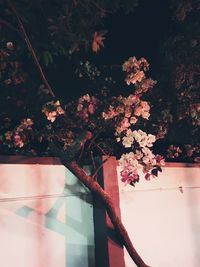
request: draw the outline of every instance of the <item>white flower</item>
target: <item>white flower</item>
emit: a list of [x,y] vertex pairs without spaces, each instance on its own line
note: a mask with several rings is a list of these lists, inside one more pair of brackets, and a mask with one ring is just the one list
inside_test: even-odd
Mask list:
[[11,50],[15,47],[14,46],[12,42],[8,42],[7,41],[6,46],[9,50]]
[[137,150],[136,149],[135,156],[137,160],[139,160],[143,157],[143,153],[141,151]]
[[153,146],[152,142],[153,144],[156,140],[156,139],[155,135],[149,134],[148,133],[147,140],[147,145],[148,147],[152,147]]
[[131,117],[130,120],[130,124],[135,124],[137,122],[137,118],[135,117]]
[[130,148],[133,143],[134,139],[132,136],[124,136],[123,139],[122,144],[125,146],[123,147]]
[[82,99],[88,102],[90,102],[90,96],[91,95],[87,94],[83,96]]
[[152,158],[154,157],[154,155],[151,150],[147,147],[143,147],[142,149],[142,153],[143,152],[145,156]]
[[77,107],[77,111],[81,111],[83,109],[83,105],[79,103]]
[[54,112],[50,112],[46,114],[47,118],[47,120],[51,120],[49,121],[54,122],[56,118],[56,114],[57,115],[56,111],[52,111]]
[[117,142],[120,142],[121,140],[120,136],[119,138],[118,136],[116,139]]

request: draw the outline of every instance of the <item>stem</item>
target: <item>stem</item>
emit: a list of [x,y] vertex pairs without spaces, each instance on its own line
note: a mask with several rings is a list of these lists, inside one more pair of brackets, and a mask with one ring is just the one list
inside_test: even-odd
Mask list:
[[106,128],[104,127],[98,131],[96,135],[92,138],[87,148],[89,150],[94,143],[97,138],[100,134],[102,132],[104,132],[102,131]]
[[46,78],[42,68],[36,55],[36,53],[32,45],[24,27],[21,19],[16,9],[13,4],[12,4],[10,0],[7,0],[8,4],[15,16],[16,16],[20,31],[28,47],[28,48],[32,55],[35,63],[38,68],[39,71],[42,79],[44,83],[49,91],[50,95],[53,97],[55,97],[55,95],[53,91]]
[[[96,166],[93,154],[93,152],[91,149],[90,154],[92,162],[92,166],[95,171],[96,167]],[[96,175],[96,171],[92,176],[92,177],[95,181],[97,177]]]
[[108,157],[104,160],[102,162],[98,168],[97,167],[95,171],[92,175],[92,178],[95,178],[96,181],[96,177],[100,169],[103,167],[104,163],[108,161],[108,159],[112,156],[108,155]]
[[17,28],[16,28],[8,22],[5,20],[1,18],[0,19],[0,24],[6,25],[7,27],[19,34],[20,33]]
[[105,153],[105,152],[99,145],[94,142],[94,145],[100,150],[103,155],[107,156],[109,154]]
[[64,166],[68,168],[76,177],[78,177],[81,182],[90,189],[92,193],[99,196],[101,200],[105,206],[112,223],[117,231],[119,233],[124,245],[126,248],[130,256],[138,267],[148,267],[137,252],[133,245],[127,232],[119,217],[117,216],[114,205],[111,198],[101,187],[96,181],[94,181],[92,177],[86,174],[84,170],[77,165],[76,161],[72,161],[71,163],[62,162]]

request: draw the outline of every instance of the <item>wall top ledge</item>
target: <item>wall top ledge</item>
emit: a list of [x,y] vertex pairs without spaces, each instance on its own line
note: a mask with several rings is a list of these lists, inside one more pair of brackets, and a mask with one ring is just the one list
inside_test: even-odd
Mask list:
[[[0,164],[31,164],[50,165],[62,165],[62,164],[58,158],[54,157],[34,157],[28,156],[10,155],[12,156],[4,155],[0,155]],[[175,167],[179,168],[186,167],[194,168],[198,168],[200,167],[200,163],[189,163],[171,162],[166,162],[165,166],[163,167]],[[114,158],[116,157],[111,157]]]

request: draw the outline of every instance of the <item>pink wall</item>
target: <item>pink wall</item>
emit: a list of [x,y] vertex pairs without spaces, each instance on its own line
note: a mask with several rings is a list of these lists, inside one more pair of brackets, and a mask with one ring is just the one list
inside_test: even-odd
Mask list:
[[[6,162],[6,156],[3,163],[0,163],[0,266],[5,267],[75,267],[89,267],[89,260],[93,265],[94,257],[93,214],[90,196],[71,173],[63,166],[53,159],[42,159],[27,161],[27,158],[21,159],[13,157]],[[82,193],[82,199],[78,196]]]
[[[163,170],[159,177],[148,182],[142,179],[138,185],[134,188],[130,186],[123,186],[118,174],[120,197],[120,206],[122,219],[129,233],[135,246],[148,264],[153,267],[200,267],[200,168],[196,165],[172,164],[168,164]],[[126,267],[130,267],[135,266],[125,251],[125,257]]]
[[[64,185],[64,168],[58,165],[58,166],[18,164],[0,164],[0,196],[1,200],[0,205],[0,246],[1,256],[0,258],[1,266],[12,267],[55,267],[55,261],[59,267],[65,267],[65,243],[65,237],[45,227],[45,221],[43,215],[47,213],[56,200],[56,197],[46,198],[43,196],[51,195],[62,194],[62,189]],[[61,222],[64,218],[64,212],[61,212],[60,220]]]
[[[51,160],[38,164],[37,160],[31,163],[21,160],[17,163],[15,159],[0,163],[0,249],[1,253],[0,266],[11,267],[67,267],[87,267],[91,259],[90,266],[94,266],[94,245],[93,228],[92,205],[89,198],[81,201],[77,194],[82,193],[86,199],[89,194],[82,188],[73,175],[57,162]],[[112,157],[104,166],[105,189],[113,195],[116,206],[120,203],[121,216],[135,246],[146,262],[153,267],[200,267],[200,168],[194,165],[168,164],[159,177],[148,182],[142,179],[135,188],[122,184],[118,175],[119,193],[116,182],[111,179],[116,179],[116,160]],[[109,242],[110,263],[115,267],[115,259],[121,260],[124,252],[111,241]],[[125,251],[125,257],[126,267],[131,267],[135,266]]]

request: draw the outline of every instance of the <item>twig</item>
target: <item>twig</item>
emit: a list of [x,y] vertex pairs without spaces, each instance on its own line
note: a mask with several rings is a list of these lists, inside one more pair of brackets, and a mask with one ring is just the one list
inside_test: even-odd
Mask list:
[[102,154],[107,156],[109,154],[105,152],[99,145],[94,142],[94,144],[102,153]]
[[32,55],[36,65],[37,66],[40,73],[42,79],[44,83],[49,91],[50,95],[53,97],[55,97],[55,95],[53,91],[46,78],[42,68],[37,57],[34,49],[32,45],[24,27],[21,19],[20,16],[17,11],[13,4],[12,4],[10,0],[7,0],[8,4],[12,11],[15,15],[16,16],[20,31]]
[[[91,158],[94,171],[96,168],[96,166],[93,154],[93,152],[91,149],[90,154]],[[96,175],[93,174],[92,177],[96,182]]]
[[105,125],[104,127],[100,129],[97,133],[91,140],[87,148],[89,150],[99,135],[105,128]]
[[95,1],[91,1],[94,6],[98,9],[104,14],[108,13],[109,15],[109,13],[112,14],[112,12],[105,9],[99,6]]
[[20,34],[20,31],[8,22],[5,20],[1,18],[0,19],[0,24],[6,25],[7,27],[19,34]]
[[103,167],[104,163],[108,161],[108,160],[111,156],[112,155],[108,155],[108,157],[104,160],[102,162],[98,168],[97,168],[92,176],[93,180],[97,175],[97,174],[102,167]]

